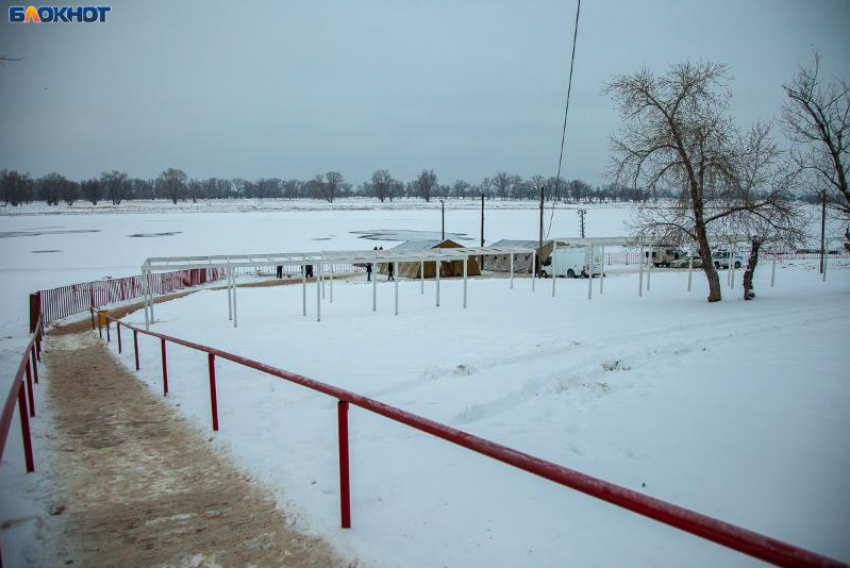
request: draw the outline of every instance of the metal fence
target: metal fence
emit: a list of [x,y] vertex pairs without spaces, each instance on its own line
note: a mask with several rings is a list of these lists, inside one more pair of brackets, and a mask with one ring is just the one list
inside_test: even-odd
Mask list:
[[[37,292],[36,312],[31,314],[31,322],[41,315],[45,324],[70,316],[83,313],[92,308],[142,297],[144,293],[144,282],[141,276],[128,277],[70,285]],[[223,279],[227,276],[225,270],[216,268],[184,270],[150,275],[153,291],[157,294],[163,294]]]
[[[0,410],[0,463],[1,463],[16,407],[19,415],[26,469],[27,473],[35,472],[32,442],[29,419],[36,417],[36,412],[33,383],[39,383],[38,365],[40,361],[43,330],[42,320],[38,319],[34,324],[31,337],[23,353],[9,392]],[[3,566],[2,555],[0,551],[0,568]]]

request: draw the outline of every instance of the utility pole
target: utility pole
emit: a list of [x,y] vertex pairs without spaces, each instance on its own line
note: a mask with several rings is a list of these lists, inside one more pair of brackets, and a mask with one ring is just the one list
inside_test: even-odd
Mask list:
[[825,247],[825,224],[826,202],[826,192],[825,190],[821,192],[822,208],[821,238],[821,246],[820,267],[819,272],[822,274],[824,271],[824,255],[826,254]]
[[581,238],[585,238],[585,216],[588,210],[584,209],[580,209],[577,211],[580,216],[580,232]]
[[442,240],[445,241],[445,203],[443,199],[441,199],[441,226]]
[[[480,245],[483,249],[485,243],[484,236],[484,202],[485,196],[482,191],[481,198],[481,216],[480,239]],[[480,260],[480,270],[483,271],[484,267],[484,255],[481,255]]]
[[[540,190],[539,220],[539,238],[538,251],[542,252],[543,242],[543,233],[544,211],[544,197],[545,187],[541,185]],[[533,277],[537,277],[538,272],[538,264],[540,261],[540,256],[539,252],[536,256],[536,261],[533,269],[534,271]]]

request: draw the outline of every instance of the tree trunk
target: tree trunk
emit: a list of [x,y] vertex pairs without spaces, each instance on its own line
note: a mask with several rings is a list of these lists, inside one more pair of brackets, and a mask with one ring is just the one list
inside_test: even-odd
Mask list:
[[755,298],[753,282],[754,271],[758,262],[759,252],[761,244],[761,240],[757,239],[752,239],[752,251],[743,278],[743,296],[744,300],[751,300]]
[[709,286],[709,291],[708,302],[716,302],[722,299],[721,287],[718,274],[713,263],[710,247],[704,226],[697,225],[697,234],[699,247],[700,257],[702,261],[702,267],[707,279]]

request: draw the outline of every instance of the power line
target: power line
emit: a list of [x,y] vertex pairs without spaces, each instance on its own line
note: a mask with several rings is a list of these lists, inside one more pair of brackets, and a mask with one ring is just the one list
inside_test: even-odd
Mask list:
[[[580,12],[581,0],[578,0],[575,19],[574,32],[568,84],[567,96],[566,101],[562,135],[556,180],[556,195],[559,188],[566,133],[567,121],[570,100],[577,40],[577,36]],[[547,239],[551,230],[555,207],[555,202],[553,199],[552,211],[546,234]]]

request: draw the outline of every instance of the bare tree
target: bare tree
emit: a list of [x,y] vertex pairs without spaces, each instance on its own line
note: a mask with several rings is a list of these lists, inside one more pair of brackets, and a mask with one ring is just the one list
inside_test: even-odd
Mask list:
[[787,97],[782,110],[783,123],[789,136],[796,144],[794,150],[795,159],[801,168],[813,174],[815,186],[827,192],[828,201],[843,218],[850,219],[850,190],[848,186],[848,167],[850,160],[850,80],[844,78],[825,84],[820,76],[820,54],[815,52],[813,66],[800,69],[791,82],[783,87]]
[[100,180],[102,188],[106,191],[108,198],[112,201],[113,205],[119,205],[129,191],[130,183],[127,174],[116,170],[102,173]]
[[373,172],[371,179],[371,187],[376,197],[383,203],[390,194],[391,190],[391,186],[393,179],[388,169],[384,169]]
[[416,191],[421,198],[425,199],[426,202],[430,202],[431,194],[437,184],[437,177],[433,170],[422,170],[418,176],[414,183]]
[[794,197],[800,177],[800,170],[788,163],[785,155],[771,138],[771,129],[768,124],[758,123],[738,143],[739,149],[732,163],[735,174],[734,183],[723,199],[716,201],[714,209],[718,211],[729,211],[728,215],[717,218],[717,227],[712,227],[713,232],[720,231],[737,237],[744,236],[750,241],[751,251],[743,279],[743,296],[745,300],[755,299],[753,278],[762,244],[793,246],[805,241],[805,230],[809,220]]
[[179,199],[185,199],[187,181],[187,177],[186,173],[179,169],[169,168],[161,173],[156,182],[157,191],[159,195],[163,195],[172,200],[173,204],[177,204]]
[[0,172],[0,188],[4,202],[13,206],[18,206],[24,203],[31,202],[33,198],[34,183],[28,174],[21,174],[14,170],[7,170],[5,169]]
[[59,173],[51,172],[41,177],[35,182],[35,186],[38,198],[43,200],[49,205],[58,205],[64,194],[65,187],[68,182],[67,178]]
[[451,194],[456,198],[464,199],[468,193],[471,189],[471,185],[467,182],[463,180],[456,180],[453,184]]
[[493,178],[492,182],[496,189],[496,196],[501,200],[507,199],[514,182],[514,176],[506,172],[498,172]]
[[81,191],[83,198],[95,205],[102,199],[102,189],[100,180],[97,178],[81,181]]
[[707,225],[711,220],[705,210],[705,201],[732,180],[730,147],[736,131],[727,115],[730,94],[722,90],[727,69],[723,65],[707,62],[694,63],[684,62],[673,66],[666,75],[657,77],[646,68],[632,75],[616,77],[605,89],[619,103],[621,116],[625,123],[618,136],[613,136],[611,144],[614,155],[613,173],[618,182],[626,181],[634,188],[641,186],[651,190],[660,186],[682,188],[675,205],[668,210],[664,216],[638,228],[639,235],[661,230],[662,236],[679,240],[687,235],[698,243],[702,264],[709,286],[708,302],[721,301],[721,291],[718,275],[712,262]]
[[339,172],[333,171],[328,171],[324,177],[324,182],[320,181],[321,176],[317,176],[317,180],[321,184],[319,187],[323,196],[328,202],[332,203],[337,192],[345,182],[344,178]]
[[66,180],[62,189],[62,198],[68,206],[72,206],[79,198],[80,194],[80,183],[75,181]]

